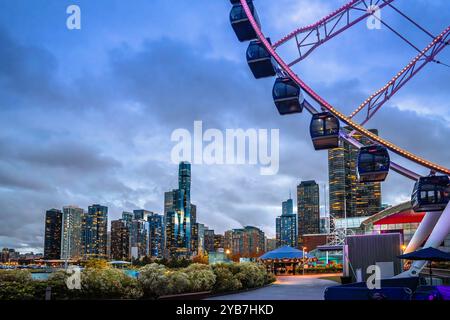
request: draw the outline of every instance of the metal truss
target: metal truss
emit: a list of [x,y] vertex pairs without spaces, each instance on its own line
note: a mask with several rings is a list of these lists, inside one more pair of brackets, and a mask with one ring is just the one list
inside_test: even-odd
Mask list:
[[313,24],[297,29],[281,39],[274,44],[272,48],[276,48],[294,38],[295,38],[299,54],[298,58],[288,64],[289,67],[299,62],[307,57],[314,50],[321,45],[354,25],[374,14],[374,8],[381,9],[395,0],[353,0],[348,3],[317,22]]
[[352,118],[366,107],[367,111],[365,119],[360,125],[365,125],[384,104],[397,92],[426,65],[430,62],[441,63],[434,58],[450,43],[450,25],[439,35],[424,49],[407,65],[399,72],[383,87],[369,97],[355,110],[348,117]]

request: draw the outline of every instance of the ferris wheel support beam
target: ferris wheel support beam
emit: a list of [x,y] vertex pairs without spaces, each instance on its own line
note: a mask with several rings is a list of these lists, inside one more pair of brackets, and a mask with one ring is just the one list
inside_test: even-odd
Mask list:
[[[439,217],[426,242],[423,248],[427,248],[431,247],[434,248],[438,248],[450,232],[450,202]],[[409,270],[402,273],[395,277],[404,277],[419,276],[420,273],[426,265],[427,261],[422,260],[418,260],[413,262]]]
[[367,108],[367,115],[361,125],[365,125],[384,104],[397,92],[411,79],[430,62],[436,61],[435,58],[450,42],[450,25],[439,35],[408,64],[399,72],[383,87],[369,97],[347,117],[351,119],[357,114],[365,108]]
[[[370,10],[371,6],[367,4],[365,0],[353,0],[315,23],[295,30],[275,43],[272,47],[277,48],[291,39],[295,38],[299,54],[299,57],[287,65],[291,66],[299,62],[304,59],[318,47],[324,43],[338,35],[349,28],[366,19],[374,13]],[[381,9],[395,0],[379,0],[371,5]]]
[[240,0],[248,18],[259,39],[266,49],[279,65],[293,81],[295,81],[300,87],[305,92],[321,106],[326,109],[337,118],[371,140],[383,146],[404,158],[435,171],[450,175],[450,169],[446,168],[422,158],[419,157],[405,150],[382,138],[371,132],[347,117],[336,109],[299,78],[277,53],[269,42],[265,37],[254,18],[246,0]]
[[427,212],[420,223],[418,228],[409,242],[407,247],[404,252],[404,254],[410,253],[417,250],[424,242],[431,233],[436,225],[442,213],[443,212]]

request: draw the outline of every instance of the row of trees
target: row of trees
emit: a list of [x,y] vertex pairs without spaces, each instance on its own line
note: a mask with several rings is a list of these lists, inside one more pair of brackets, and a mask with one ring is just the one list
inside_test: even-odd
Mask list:
[[45,281],[32,280],[31,273],[23,270],[14,270],[0,271],[0,300],[17,300],[44,299],[47,287],[51,287],[52,299],[64,300],[69,299],[156,299],[162,296],[209,291],[214,292],[224,292],[257,287],[273,282],[275,278],[272,274],[268,273],[263,265],[253,263],[209,265],[194,263],[182,268],[173,269],[157,263],[151,263],[139,269],[139,276],[135,278],[129,276],[121,270],[112,268],[99,263],[90,263],[81,274],[81,290],[69,290],[65,282],[70,275],[62,271],[54,273]]

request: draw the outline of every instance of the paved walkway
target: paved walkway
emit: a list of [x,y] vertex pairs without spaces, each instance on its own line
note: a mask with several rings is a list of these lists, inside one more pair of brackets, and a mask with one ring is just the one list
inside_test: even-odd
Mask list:
[[319,277],[330,276],[333,275],[306,275],[304,276],[283,276],[277,277],[277,281],[273,284],[267,287],[246,292],[235,294],[220,296],[208,299],[211,300],[324,300],[324,292],[327,287],[339,284],[338,283],[330,280],[319,279]]

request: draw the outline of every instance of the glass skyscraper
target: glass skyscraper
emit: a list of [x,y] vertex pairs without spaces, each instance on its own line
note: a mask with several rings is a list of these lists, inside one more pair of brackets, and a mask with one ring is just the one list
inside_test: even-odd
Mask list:
[[297,187],[297,199],[298,221],[298,230],[299,246],[302,246],[303,244],[302,236],[306,234],[320,234],[320,213],[319,190],[319,185],[315,181],[311,180],[309,181],[302,181]]
[[108,214],[108,207],[96,204],[88,207],[88,212],[83,215],[82,228],[82,244],[83,254],[85,258],[90,257],[90,256],[103,258],[107,256],[107,236]]
[[[357,165],[358,149],[346,142],[341,140],[339,147],[328,151],[329,181],[330,214],[335,218],[345,218],[345,212],[347,217],[353,217],[370,216],[381,211],[381,185],[379,182],[369,183],[359,183],[357,176]],[[369,140],[357,133],[352,137],[366,145],[370,144]],[[378,130],[372,129],[371,132],[378,134]],[[347,127],[343,130],[350,132],[350,128]]]
[[165,200],[164,204],[165,212],[166,236],[165,238],[166,246],[169,255],[186,256],[191,255],[192,239],[191,235],[192,233],[191,206],[190,199],[191,177],[191,164],[187,162],[182,162],[179,164],[178,185],[178,189],[165,193]]
[[82,222],[84,210],[78,207],[74,206],[67,206],[63,208],[62,223],[62,230],[61,259],[78,259],[81,257],[82,249],[82,243],[81,239],[82,233]]
[[180,211],[180,234],[183,238],[183,244],[189,252],[191,245],[191,204],[190,199],[191,177],[191,164],[187,162],[181,162],[179,166],[179,206],[178,210]]
[[289,199],[286,201],[282,202],[282,215],[276,218],[276,238],[278,247],[287,245],[295,248],[297,245],[297,215],[293,213],[293,199]]
[[147,217],[147,219],[149,226],[149,255],[152,257],[163,258],[164,240],[164,229],[163,216],[153,213]]

